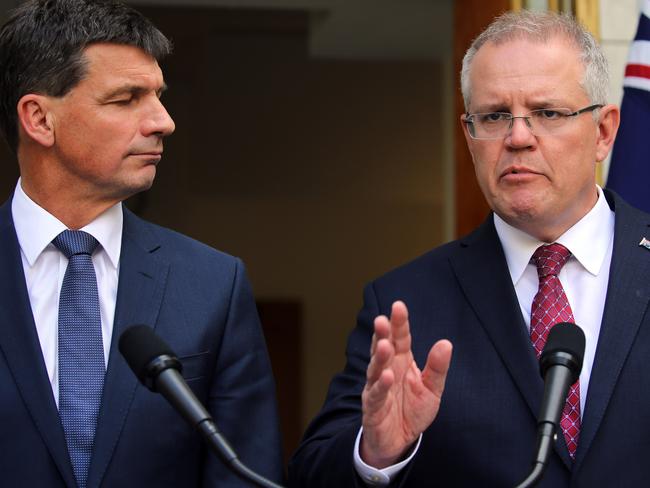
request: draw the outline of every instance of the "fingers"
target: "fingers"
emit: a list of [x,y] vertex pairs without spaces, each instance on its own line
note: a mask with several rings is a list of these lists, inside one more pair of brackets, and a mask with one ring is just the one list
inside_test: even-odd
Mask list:
[[396,354],[411,353],[411,338],[408,317],[408,311],[406,305],[401,301],[395,301],[392,306],[390,322],[391,328],[391,338],[394,344]]
[[426,364],[423,369],[422,376],[422,380],[426,388],[427,388],[439,398],[441,397],[444,390],[445,382],[451,359],[452,353],[452,344],[447,340],[440,340],[433,345],[428,355]]
[[394,372],[390,367],[394,354],[394,350],[390,341],[386,337],[378,338],[382,334],[381,329],[379,334],[375,334],[375,338],[374,351],[371,357],[367,370],[367,380],[362,399],[363,409],[367,419],[372,419],[383,407],[395,379]]
[[383,315],[376,317],[374,323],[374,332],[371,345],[371,357],[367,372],[367,382],[371,384],[378,380],[383,370],[390,367],[393,360],[396,355],[400,354],[407,358],[407,363],[411,363],[411,339],[408,320],[408,312],[405,304],[400,301],[395,301],[392,306],[390,319]]
[[362,400],[364,413],[366,415],[366,419],[372,419],[375,414],[382,409],[386,400],[388,397],[390,389],[394,382],[394,375],[391,369],[383,369],[376,381],[372,384],[368,383],[365,390]]
[[374,332],[371,345],[371,355],[375,354],[376,347],[377,343],[380,339],[390,339],[391,333],[391,328],[389,320],[386,316],[380,315],[375,318],[374,323]]
[[378,340],[384,338],[389,340],[393,343],[397,353],[410,352],[411,340],[408,318],[408,311],[406,305],[401,301],[395,301],[392,306],[390,319],[383,315],[376,317],[374,324],[374,333],[371,346],[371,355],[374,354]]
[[367,382],[369,386],[372,386],[379,378],[384,370],[388,368],[394,355],[394,349],[391,343],[388,339],[382,338],[383,339],[378,339],[374,349],[375,350],[370,359],[370,362],[367,369]]

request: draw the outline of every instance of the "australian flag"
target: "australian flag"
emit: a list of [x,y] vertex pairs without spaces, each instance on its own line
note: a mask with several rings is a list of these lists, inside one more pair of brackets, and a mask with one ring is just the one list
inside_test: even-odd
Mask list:
[[631,47],[624,79],[624,93],[621,109],[621,123],[614,146],[607,183],[607,187],[617,192],[628,202],[638,208],[650,213],[650,0],[644,0],[637,33]]

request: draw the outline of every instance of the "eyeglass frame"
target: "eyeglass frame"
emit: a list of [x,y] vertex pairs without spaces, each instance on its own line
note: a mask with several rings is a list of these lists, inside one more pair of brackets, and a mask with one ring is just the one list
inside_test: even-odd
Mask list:
[[[487,112],[467,113],[463,114],[464,118],[462,120],[468,127],[468,133],[471,138],[477,140],[497,140],[502,139],[508,136],[512,129],[514,124],[514,120],[519,118],[524,120],[525,124],[534,136],[535,134],[529,120],[534,112],[564,108],[562,107],[550,107],[529,111],[526,115],[516,116],[508,112]],[[504,135],[495,137],[477,137],[472,135],[472,131],[469,126],[475,123],[471,118],[480,114],[500,114],[508,116],[509,125]],[[593,111],[604,107],[604,104],[594,104],[577,110],[568,114],[562,114],[564,118],[575,117],[582,114]]]

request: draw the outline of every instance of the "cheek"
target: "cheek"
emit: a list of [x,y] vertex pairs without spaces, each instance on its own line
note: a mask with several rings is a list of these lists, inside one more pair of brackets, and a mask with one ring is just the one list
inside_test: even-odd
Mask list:
[[[85,130],[81,132],[74,132],[75,127],[71,127],[59,141],[59,153],[62,159],[68,166],[76,168],[75,171],[89,174],[109,176],[117,172],[122,164],[124,150],[115,135],[99,130]],[[84,134],[80,138],[79,134]]]
[[472,156],[476,177],[479,184],[483,189],[496,185],[496,179],[495,172],[499,155],[499,152],[488,148],[481,148],[481,150],[475,151],[472,152]]
[[73,113],[61,119],[57,129],[57,142],[62,151],[80,153],[84,154],[93,151],[99,152],[103,147],[104,141],[111,140],[111,134],[107,134],[103,128],[97,124],[90,121],[85,117],[81,116],[77,116]]
[[107,170],[114,170],[118,169],[131,144],[132,137],[129,132],[125,130],[124,124],[121,125],[103,126],[96,125],[90,128],[85,134],[85,151],[90,157]]
[[575,140],[573,145],[569,147],[564,147],[556,151],[547,159],[552,167],[555,179],[561,187],[575,188],[593,180],[595,173],[595,168],[596,162],[593,148],[589,146],[582,140]]
[[[581,171],[590,165],[585,164],[586,160],[595,164],[596,160],[596,135],[593,128],[589,127],[581,131],[577,131],[572,138],[568,140],[563,144],[558,144],[555,152],[556,160],[565,161],[565,165],[573,167],[573,171]],[[567,155],[571,155],[571,161],[566,161]]]

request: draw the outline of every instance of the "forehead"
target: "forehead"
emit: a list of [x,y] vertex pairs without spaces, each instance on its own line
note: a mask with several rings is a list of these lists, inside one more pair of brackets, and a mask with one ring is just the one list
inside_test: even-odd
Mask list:
[[83,53],[87,71],[83,81],[96,89],[111,88],[120,84],[136,84],[144,88],[156,90],[164,85],[162,72],[155,58],[154,58],[138,47],[118,44],[99,43],[88,46]]
[[470,83],[472,109],[501,105],[509,106],[516,105],[531,107],[536,104],[559,103],[563,106],[570,102],[574,104],[588,101],[581,84],[585,72],[578,48],[568,40],[562,37],[554,37],[545,42],[522,38],[509,40],[501,43],[487,42],[477,51],[471,66],[469,79]]

